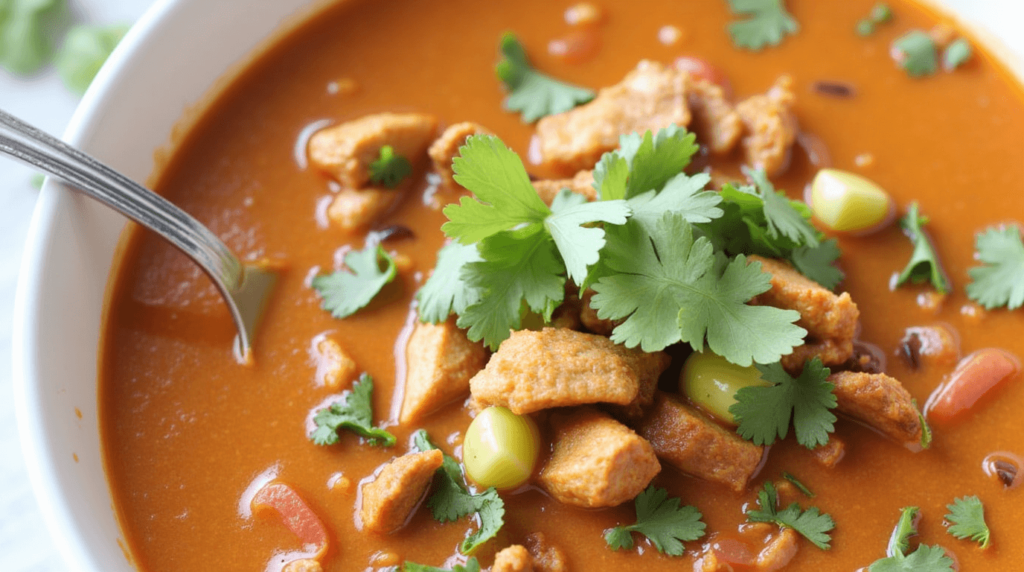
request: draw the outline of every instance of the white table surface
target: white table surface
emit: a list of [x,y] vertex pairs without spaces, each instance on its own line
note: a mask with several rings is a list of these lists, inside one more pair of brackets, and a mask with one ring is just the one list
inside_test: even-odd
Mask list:
[[[29,169],[6,159],[0,159],[0,287],[0,570],[7,572],[54,572],[67,570],[44,524],[31,491],[16,431],[12,398],[11,349],[11,326],[15,286],[24,242],[37,193],[31,182],[34,173]],[[16,78],[0,69],[0,108],[53,134],[62,134],[80,98],[64,88],[52,68],[30,79]],[[133,23],[152,4],[152,0],[71,0],[74,20],[96,24]]]
[[[0,570],[7,572],[55,572],[67,569],[46,529],[30,489],[16,430],[12,402],[11,347],[11,323],[15,286],[22,250],[37,192],[31,183],[32,170],[0,158],[0,297],[0,564]],[[14,78],[0,69],[0,108],[11,113],[51,133],[62,134],[78,102],[78,97],[67,91],[51,69],[29,80]],[[1018,0],[946,0],[947,4],[959,7],[972,6],[995,34],[1019,53],[1024,54],[1024,36],[1017,33],[1020,18],[1006,16],[1007,11],[1019,17],[1021,10]],[[154,0],[71,0],[78,20],[94,23],[134,22]]]

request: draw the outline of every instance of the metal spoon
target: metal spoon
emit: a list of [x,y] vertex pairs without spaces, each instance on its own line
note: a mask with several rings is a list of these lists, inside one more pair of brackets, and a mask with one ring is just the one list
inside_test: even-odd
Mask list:
[[252,344],[258,322],[278,275],[264,266],[243,263],[208,229],[192,217],[168,201],[86,154],[0,110],[0,152],[37,168],[69,184],[75,189],[97,200],[163,237],[201,267],[212,280],[229,308],[238,331],[234,349],[237,360],[245,364],[252,364]]

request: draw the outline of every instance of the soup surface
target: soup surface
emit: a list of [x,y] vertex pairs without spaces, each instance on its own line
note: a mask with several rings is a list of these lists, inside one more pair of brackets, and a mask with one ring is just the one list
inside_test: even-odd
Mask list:
[[[578,58],[554,55],[548,44],[580,31],[564,19],[569,2],[527,0],[499,3],[458,0],[348,1],[327,9],[278,44],[239,78],[179,145],[155,188],[204,223],[244,257],[277,260],[286,266],[255,344],[256,365],[240,366],[231,354],[233,326],[213,287],[185,258],[148,233],[133,235],[116,281],[107,323],[101,380],[102,429],[110,481],[133,563],[144,571],[255,570],[278,567],[303,545],[281,521],[249,510],[250,493],[267,479],[289,484],[324,523],[332,545],[320,561],[326,571],[385,568],[411,561],[438,566],[465,560],[458,547],[475,522],[437,523],[424,503],[396,533],[376,534],[359,529],[359,485],[392,459],[412,450],[413,431],[425,428],[444,451],[458,455],[472,412],[461,398],[413,424],[398,424],[414,295],[428,277],[444,239],[441,205],[458,199],[458,190],[440,188],[422,160],[400,202],[371,227],[405,226],[412,236],[384,244],[403,261],[397,277],[367,308],[339,321],[324,310],[310,280],[340,267],[344,253],[364,247],[365,234],[339,230],[324,213],[340,185],[308,162],[304,145],[313,130],[381,112],[423,112],[437,117],[443,126],[478,121],[526,159],[535,127],[501,108],[505,93],[494,73],[497,41],[506,30],[516,33],[536,67],[569,82],[596,89],[617,83],[644,58],[668,64],[680,56],[700,57],[722,71],[738,100],[766,91],[784,73],[792,77],[801,134],[788,168],[771,181],[799,199],[820,167],[830,166],[867,176],[888,191],[901,215],[913,200],[919,203],[953,290],[937,298],[928,284],[893,287],[913,248],[895,223],[866,236],[840,235],[842,286],[861,307],[858,339],[880,348],[886,370],[922,405],[957,364],[910,360],[904,343],[908,328],[944,325],[958,336],[957,358],[991,347],[1024,356],[1021,312],[982,309],[965,295],[976,232],[1024,213],[1024,106],[1020,86],[987,54],[978,50],[961,69],[912,78],[890,58],[891,42],[911,29],[931,30],[937,16],[911,2],[890,1],[895,18],[864,37],[854,31],[876,3],[871,0],[785,2],[800,31],[758,52],[736,48],[725,29],[736,18],[725,1],[594,2],[604,16],[589,28]],[[572,570],[688,570],[715,538],[740,537],[757,551],[761,542],[741,533],[764,481],[782,482],[783,472],[797,476],[816,496],[786,498],[830,514],[835,523],[829,551],[801,539],[787,570],[856,570],[882,558],[902,507],[920,506],[919,541],[954,554],[961,570],[1023,569],[1018,518],[1024,506],[1019,490],[985,472],[985,459],[993,453],[1024,454],[1024,384],[1002,384],[955,423],[935,424],[931,448],[916,452],[844,417],[835,424],[846,454],[835,468],[826,468],[791,436],[774,445],[751,485],[741,492],[684,474],[666,463],[652,483],[700,510],[708,531],[679,558],[662,554],[637,534],[635,549],[612,551],[604,541],[605,530],[636,521],[634,503],[593,510],[563,504],[533,485],[501,492],[506,509],[504,529],[475,555],[487,567],[497,551],[538,531],[563,553]],[[336,396],[318,373],[318,341],[329,336],[374,380],[373,417],[398,438],[394,447],[372,447],[345,430],[335,446],[311,443],[312,414]],[[981,498],[993,540],[987,549],[947,534],[946,505],[969,494]],[[725,176],[740,177],[741,158],[734,154],[710,163]],[[679,350],[660,387],[671,391],[688,350]],[[547,178],[568,174],[524,159],[532,176]],[[824,80],[852,89],[842,97],[814,87]]]

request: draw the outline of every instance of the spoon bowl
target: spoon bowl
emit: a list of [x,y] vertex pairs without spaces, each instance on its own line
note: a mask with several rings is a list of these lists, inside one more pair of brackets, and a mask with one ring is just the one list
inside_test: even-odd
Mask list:
[[88,155],[5,112],[0,111],[0,153],[39,169],[67,183],[73,188],[106,205],[164,238],[202,268],[214,283],[228,307],[238,331],[234,349],[237,361],[250,365],[253,361],[252,345],[260,318],[277,279],[277,274],[266,262],[244,263],[212,232],[192,217],[170,202]]

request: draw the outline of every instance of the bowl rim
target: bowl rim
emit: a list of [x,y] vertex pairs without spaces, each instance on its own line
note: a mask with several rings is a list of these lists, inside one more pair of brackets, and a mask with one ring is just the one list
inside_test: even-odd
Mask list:
[[[17,280],[12,321],[12,359],[13,399],[18,434],[32,491],[51,537],[68,567],[83,572],[95,572],[107,569],[90,547],[72,515],[69,499],[70,492],[60,486],[55,454],[47,445],[45,409],[37,404],[46,403],[35,358],[45,351],[39,324],[34,318],[41,304],[40,287],[48,260],[46,255],[56,237],[54,231],[62,201],[67,200],[67,189],[48,178],[40,193],[30,221]],[[101,69],[78,105],[61,139],[76,147],[86,147],[91,136],[102,128],[104,109],[113,104],[111,94],[124,71],[144,58],[141,49],[175,12],[207,0],[156,0],[130,29]],[[1024,83],[1024,49],[1016,51],[1008,46],[1005,40],[988,31],[973,18],[950,6],[949,0],[911,0],[943,17],[954,21],[974,39],[980,42],[1018,82]],[[127,547],[121,545],[129,562],[135,565]],[[309,0],[304,4],[311,6],[318,4],[318,0]],[[209,85],[208,93],[216,89],[216,85]],[[172,136],[169,132],[164,138],[170,140]],[[101,430],[97,420],[96,431]]]

